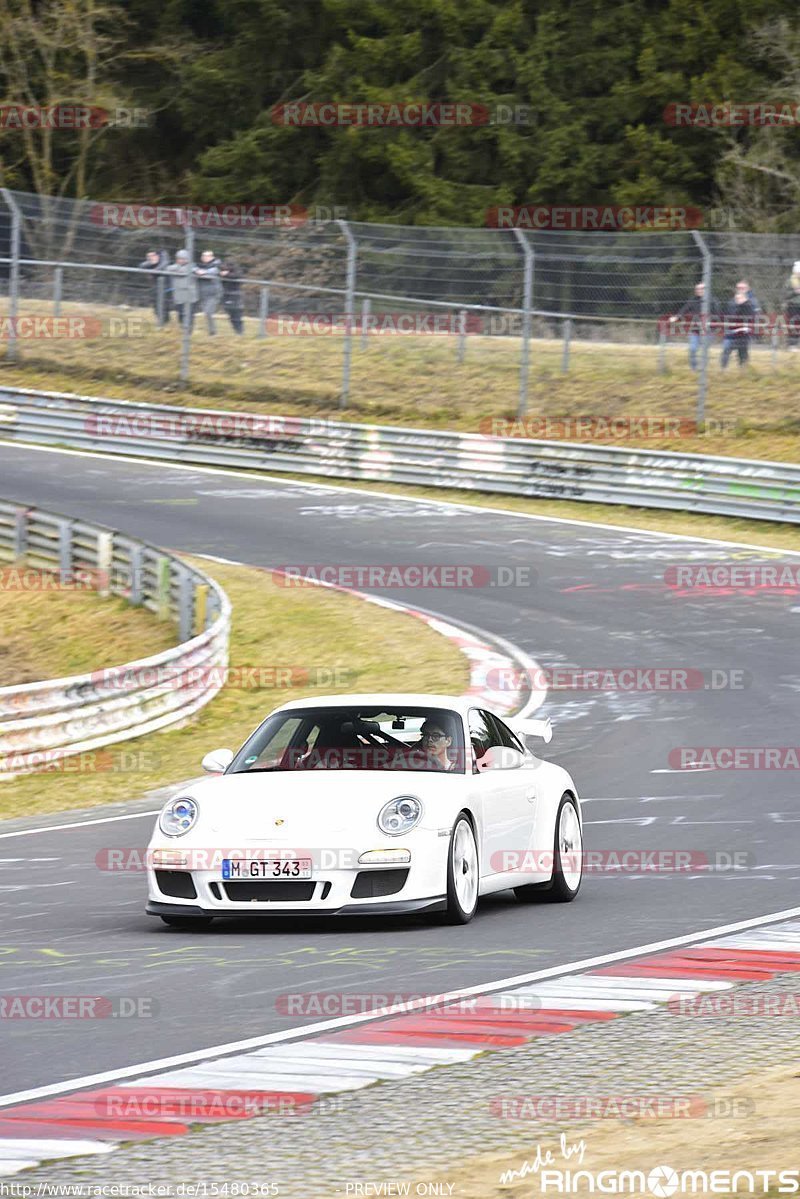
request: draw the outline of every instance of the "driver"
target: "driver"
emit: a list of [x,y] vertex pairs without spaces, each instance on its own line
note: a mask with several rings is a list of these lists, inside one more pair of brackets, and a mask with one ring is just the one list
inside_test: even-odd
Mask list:
[[448,732],[444,721],[438,718],[427,718],[422,725],[420,732],[420,741],[413,744],[410,748],[414,750],[421,750],[434,760],[442,770],[449,771],[455,768],[455,763],[451,760],[448,752],[453,743],[452,731]]

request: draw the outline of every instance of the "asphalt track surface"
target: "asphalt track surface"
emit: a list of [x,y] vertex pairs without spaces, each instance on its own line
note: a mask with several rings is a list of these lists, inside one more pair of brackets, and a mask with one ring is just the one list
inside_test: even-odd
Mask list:
[[[136,996],[150,1003],[150,1018],[1,1022],[4,1094],[306,1024],[321,1017],[289,1015],[279,996],[318,991],[380,996],[441,993],[785,909],[797,904],[799,804],[796,771],[671,771],[668,752],[679,746],[782,746],[797,743],[799,687],[798,598],[774,593],[680,596],[663,581],[667,566],[692,562],[765,561],[767,552],[346,490],[0,445],[0,495],[81,518],[93,518],[170,549],[210,554],[266,567],[294,564],[464,564],[533,570],[521,585],[379,592],[504,636],[544,666],[666,667],[744,671],[744,688],[671,693],[550,692],[541,713],[552,715],[556,736],[543,752],[571,770],[584,800],[589,847],[751,854],[744,870],[587,876],[576,904],[518,906],[510,892],[484,900],[472,925],[446,928],[417,917],[390,920],[217,922],[205,933],[185,935],[145,916],[142,876],[100,873],[94,859],[103,848],[146,845],[153,816],[0,839],[0,995]],[[340,656],[343,646],[319,646],[321,665]]]

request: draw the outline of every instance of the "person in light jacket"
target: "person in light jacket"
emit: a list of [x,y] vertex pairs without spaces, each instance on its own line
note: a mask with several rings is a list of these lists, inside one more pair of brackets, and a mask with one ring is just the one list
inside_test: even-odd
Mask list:
[[172,290],[172,303],[180,314],[181,324],[185,326],[187,321],[189,330],[193,328],[194,316],[198,298],[198,286],[189,259],[189,253],[185,250],[178,250],[175,256],[175,262],[167,267],[166,272],[171,276]]
[[199,306],[206,317],[209,336],[213,336],[217,333],[214,317],[222,297],[223,288],[220,273],[221,262],[211,250],[204,250],[201,255],[200,265],[194,269],[199,286]]

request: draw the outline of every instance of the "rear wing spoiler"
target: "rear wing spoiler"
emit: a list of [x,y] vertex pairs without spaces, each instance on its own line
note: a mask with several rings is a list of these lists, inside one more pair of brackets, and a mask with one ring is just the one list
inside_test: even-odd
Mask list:
[[553,728],[549,716],[540,719],[528,718],[513,718],[508,718],[508,723],[515,732],[522,736],[535,736],[548,743],[552,740]]

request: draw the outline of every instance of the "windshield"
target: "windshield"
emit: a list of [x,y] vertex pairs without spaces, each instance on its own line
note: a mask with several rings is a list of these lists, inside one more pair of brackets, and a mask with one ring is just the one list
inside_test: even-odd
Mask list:
[[409,770],[431,772],[464,773],[464,743],[461,717],[457,713],[443,709],[424,707],[386,709],[321,706],[280,712],[268,718],[241,748],[226,773],[351,769],[356,770]]

